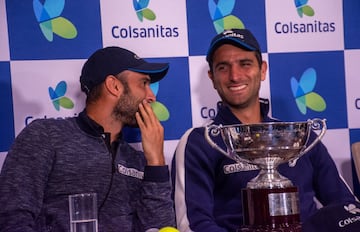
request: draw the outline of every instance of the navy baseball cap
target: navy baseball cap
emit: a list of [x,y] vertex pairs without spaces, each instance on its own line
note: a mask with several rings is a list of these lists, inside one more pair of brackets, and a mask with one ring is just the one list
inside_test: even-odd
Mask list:
[[102,83],[108,75],[117,75],[123,71],[128,70],[149,75],[152,83],[161,80],[166,74],[169,68],[169,63],[150,63],[139,57],[134,53],[126,49],[118,47],[112,46],[104,48],[98,50],[90,56],[83,66],[80,78],[81,90],[87,94],[96,86]]
[[219,34],[215,36],[212,40],[209,48],[207,54],[206,59],[208,62],[212,60],[213,53],[222,45],[225,44],[230,44],[244,49],[250,51],[256,51],[261,52],[260,47],[258,42],[252,33],[247,29],[228,29],[230,30],[225,30]]

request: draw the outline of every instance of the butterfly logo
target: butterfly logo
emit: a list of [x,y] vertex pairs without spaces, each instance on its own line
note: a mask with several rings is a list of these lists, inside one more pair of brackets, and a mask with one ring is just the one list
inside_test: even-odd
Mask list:
[[[161,103],[161,102],[156,101],[151,103],[152,108],[155,114],[159,120],[160,121],[166,121],[169,119],[170,115],[168,110],[166,106]],[[159,88],[159,82],[155,82],[150,85],[150,87],[154,94],[156,96],[158,92]]]
[[353,214],[355,214],[360,213],[360,209],[358,208],[353,204],[349,204],[347,207],[345,204],[344,208],[345,210]]
[[324,99],[317,93],[313,92],[316,82],[317,78],[315,69],[309,68],[304,71],[298,83],[295,77],[291,77],[291,89],[297,105],[301,113],[305,115],[307,111],[307,107],[315,111],[320,112],[324,111],[326,107],[326,103]]
[[155,14],[151,9],[147,8],[150,0],[133,0],[133,5],[137,15],[138,18],[142,23],[143,19],[144,18],[145,18],[152,21],[156,19],[156,15]]
[[299,16],[302,17],[304,16],[302,15],[310,16],[314,16],[315,13],[313,8],[311,6],[307,5],[308,1],[309,0],[294,0],[295,5]]
[[74,107],[74,103],[69,98],[65,96],[65,94],[67,90],[67,85],[65,81],[60,81],[55,88],[55,90],[51,87],[48,88],[50,98],[56,110],[58,111],[60,110],[60,106],[67,109],[71,109]]
[[208,7],[210,15],[213,21],[213,24],[217,33],[219,33],[227,29],[237,28],[240,29],[246,28],[245,27],[243,23],[239,18],[233,15],[231,15],[232,11],[234,8],[235,4],[235,0],[219,0],[217,4],[216,4],[214,0],[209,0],[208,3]]
[[49,42],[53,41],[53,34],[56,34],[61,37],[67,39],[74,39],[77,35],[77,30],[73,24],[69,20],[65,18],[60,16],[64,8],[65,0],[45,0],[43,5],[39,0],[33,0],[33,9],[38,22],[42,32],[45,37]]

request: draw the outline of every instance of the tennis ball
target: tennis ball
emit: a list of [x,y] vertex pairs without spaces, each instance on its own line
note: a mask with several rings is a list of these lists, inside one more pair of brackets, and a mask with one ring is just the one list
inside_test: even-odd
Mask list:
[[180,231],[173,227],[164,227],[160,229],[159,232],[178,232]]

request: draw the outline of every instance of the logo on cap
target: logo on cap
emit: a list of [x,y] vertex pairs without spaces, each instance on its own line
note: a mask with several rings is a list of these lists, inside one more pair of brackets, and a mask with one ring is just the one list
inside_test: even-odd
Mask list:
[[244,35],[233,31],[231,30],[227,30],[223,32],[224,37],[236,37],[241,39],[244,40]]
[[137,15],[138,18],[142,23],[143,19],[144,18],[145,18],[152,21],[156,19],[156,15],[155,14],[152,10],[148,8],[148,5],[150,0],[133,0],[133,5]]
[[302,15],[310,16],[314,16],[315,13],[312,7],[307,4],[308,2],[308,0],[294,0],[295,5],[299,16],[302,17],[304,16]]
[[40,0],[33,0],[33,9],[38,22],[43,34],[48,41],[53,42],[53,34],[56,34],[61,37],[67,39],[74,39],[77,35],[77,30],[73,24],[69,20],[65,18],[60,16],[64,8],[65,4],[65,0],[60,0],[56,1],[52,0],[45,0],[44,4],[41,3]]
[[243,23],[239,18],[231,14],[234,8],[235,4],[235,0],[219,0],[217,4],[216,4],[214,0],[209,0],[208,3],[208,7],[210,15],[213,21],[213,24],[217,33],[220,33],[226,29],[237,28],[241,29],[245,28],[245,27]]
[[292,92],[299,110],[304,116],[307,111],[307,107],[315,111],[320,112],[324,111],[326,108],[326,103],[324,99],[317,93],[313,91],[316,83],[317,77],[315,69],[309,68],[304,71],[299,81],[297,81],[295,77],[291,77],[291,86]]
[[54,90],[52,87],[49,87],[48,89],[50,98],[52,101],[54,108],[58,111],[60,110],[60,106],[61,107],[68,109],[72,109],[74,106],[74,105],[73,101],[69,98],[65,96],[65,94],[67,90],[67,85],[65,81],[60,81],[56,86]]

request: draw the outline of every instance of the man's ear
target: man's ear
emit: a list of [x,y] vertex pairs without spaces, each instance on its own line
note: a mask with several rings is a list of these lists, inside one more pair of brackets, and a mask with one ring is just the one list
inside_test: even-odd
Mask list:
[[208,70],[208,76],[210,80],[211,80],[213,84],[213,88],[216,89],[215,85],[214,80],[213,72],[210,70]]
[[266,61],[263,61],[261,65],[261,79],[263,82],[266,78],[266,74],[268,66]]
[[105,80],[104,82],[104,86],[108,92],[112,95],[117,96],[121,95],[121,94],[123,90],[123,86],[119,80],[113,75],[108,75]]

